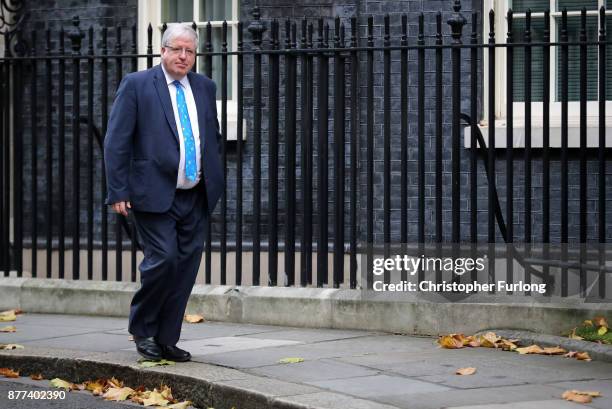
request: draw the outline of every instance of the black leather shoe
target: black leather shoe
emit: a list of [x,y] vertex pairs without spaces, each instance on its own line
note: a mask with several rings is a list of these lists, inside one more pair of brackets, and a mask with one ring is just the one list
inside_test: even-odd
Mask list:
[[163,359],[179,362],[185,362],[191,360],[191,354],[187,351],[181,349],[175,346],[165,345],[159,345],[161,350]]
[[151,360],[158,361],[162,359],[162,351],[160,347],[154,340],[152,337],[148,338],[145,338],[134,336],[134,340],[136,344],[136,349],[138,353],[146,359]]

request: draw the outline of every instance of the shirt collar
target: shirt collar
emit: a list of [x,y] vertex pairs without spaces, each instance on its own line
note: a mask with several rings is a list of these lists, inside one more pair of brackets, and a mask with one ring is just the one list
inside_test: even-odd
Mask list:
[[[160,63],[162,69],[166,80],[167,85],[168,85],[172,84],[175,80],[166,70],[163,64],[164,63]],[[186,75],[180,80],[179,81],[183,87],[184,88],[185,88],[190,85],[189,84],[188,75]]]

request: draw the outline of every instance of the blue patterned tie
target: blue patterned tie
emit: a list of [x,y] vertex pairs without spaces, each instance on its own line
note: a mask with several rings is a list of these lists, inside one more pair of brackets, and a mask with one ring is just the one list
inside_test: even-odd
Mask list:
[[184,141],[185,157],[185,173],[188,180],[195,181],[197,176],[197,170],[195,146],[195,142],[190,121],[184,92],[179,81],[176,80],[172,82],[176,88],[176,96],[177,106],[181,124]]

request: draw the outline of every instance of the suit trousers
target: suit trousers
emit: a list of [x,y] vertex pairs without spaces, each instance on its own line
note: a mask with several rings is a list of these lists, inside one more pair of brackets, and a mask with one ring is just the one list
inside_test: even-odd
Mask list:
[[141,275],[141,286],[132,299],[129,320],[129,333],[141,337],[154,337],[159,344],[174,345],[179,341],[183,318],[187,303],[196,279],[201,260],[207,224],[207,217],[205,193],[197,187],[189,190],[177,190],[171,208],[165,213],[156,213],[133,211],[134,220],[144,253],[144,258],[139,267]]

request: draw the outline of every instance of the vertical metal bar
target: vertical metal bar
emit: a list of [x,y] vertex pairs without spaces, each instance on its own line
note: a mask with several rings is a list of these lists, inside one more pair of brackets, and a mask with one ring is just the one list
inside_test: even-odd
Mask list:
[[[307,172],[306,176],[307,188],[306,204],[305,211],[307,245],[305,250],[306,266],[306,279],[307,283],[312,284],[313,280],[312,271],[313,224],[313,170],[314,166],[313,155],[314,147],[313,143],[314,123],[313,117],[314,113],[314,92],[313,88],[314,78],[314,58],[312,54],[307,54],[307,85],[306,89],[307,97],[307,109],[306,114],[307,134],[306,138],[307,142]],[[308,41],[307,48],[313,49],[313,36],[314,28],[313,23],[309,23],[308,28]]]
[[24,95],[23,86],[23,77],[25,62],[24,60],[19,60],[15,62],[13,74],[14,82],[13,90],[15,103],[13,109],[14,148],[13,186],[14,192],[13,197],[14,201],[13,205],[14,213],[14,255],[15,253],[14,266],[18,277],[22,277],[23,269],[23,200],[24,196],[23,187],[23,163],[24,165],[23,150],[23,110]]
[[[318,103],[318,159],[319,179],[318,202],[319,222],[318,220],[319,234],[317,260],[317,287],[322,287],[327,280],[328,269],[327,265],[328,255],[328,150],[328,62],[327,57],[322,51],[318,55],[319,60]],[[328,44],[328,25],[325,26],[325,38],[323,19],[320,18],[318,24],[318,49],[327,48]]]
[[[477,152],[478,152],[476,135],[478,130],[478,49],[476,46],[478,43],[478,15],[475,11],[472,15],[472,24],[471,43],[474,47],[471,50],[470,66],[471,68],[470,74],[471,82],[471,94],[470,115],[471,119],[470,140],[470,234],[472,246],[472,252],[475,252],[475,245],[478,240],[478,229],[477,206],[478,199],[477,194],[478,187],[477,184],[478,180],[477,175]],[[474,282],[478,280],[478,272],[475,268],[471,274],[471,278]]]
[[[600,12],[599,49],[599,134],[598,155],[599,175],[598,179],[599,183],[598,216],[598,237],[600,252],[600,256],[599,261],[600,265],[605,265],[605,260],[606,224],[606,163],[605,159],[606,141],[606,67],[606,43],[607,38],[605,9],[602,5]],[[599,298],[605,298],[606,292],[606,275],[603,271],[599,273]]]
[[[587,136],[587,83],[588,79],[587,64],[587,47],[586,43],[587,39],[586,22],[586,8],[583,7],[581,13],[580,46],[580,130],[579,173],[580,181],[579,185],[580,197],[579,203],[580,209],[580,225],[579,229],[580,239],[580,260],[583,264],[586,258],[585,249],[585,245],[587,238]],[[586,297],[587,274],[586,270],[580,268],[580,293],[582,297]]]
[[[37,159],[38,137],[38,126],[37,115],[38,111],[37,86],[37,71],[38,65],[36,59],[32,57],[31,64],[30,112],[31,116],[30,120],[31,138],[31,224],[31,273],[32,277],[36,277],[38,268],[37,261],[38,261],[37,254],[38,244],[37,242],[38,234],[38,163]],[[36,39],[37,41],[36,31],[32,32],[31,56],[36,57]]]
[[[122,226],[121,222],[123,217],[121,214],[115,214],[115,238],[116,270],[116,281],[122,281],[122,255],[123,249]],[[121,27],[116,27],[116,36],[115,53],[117,56],[115,60],[116,69],[115,73],[116,77],[116,87],[118,88],[122,78],[122,59],[119,55],[122,53],[121,42]]]
[[[221,232],[220,265],[221,269],[220,274],[220,279],[221,285],[225,285],[227,281],[227,187],[227,155],[226,151],[227,139],[227,119],[228,79],[227,74],[228,62],[227,21],[223,20],[222,35],[221,76],[221,121],[222,143],[221,149],[223,172],[223,181],[224,185],[221,200]],[[196,69],[195,64],[193,69]]]
[[[401,115],[400,144],[401,167],[400,186],[400,206],[401,210],[400,223],[400,240],[402,244],[408,243],[408,49],[402,48],[400,54],[401,73],[400,84]],[[401,30],[402,34],[400,44],[403,48],[408,45],[408,38],[407,15],[402,13],[401,22]],[[408,279],[408,272],[404,269],[401,270],[401,280],[404,281]]]
[[[196,50],[196,57],[194,61],[194,64],[192,68],[192,72],[198,73],[197,68],[197,48]],[[198,29],[195,21],[193,21],[191,27],[197,34]]]
[[[568,84],[569,80],[568,71],[569,56],[567,22],[567,9],[563,9],[562,14],[562,20],[560,37],[561,43],[561,118],[561,231],[562,255],[562,261],[566,261],[567,257],[568,229]],[[567,268],[562,268],[561,275],[561,296],[564,297],[568,295],[568,272]]]
[[[542,154],[543,180],[543,209],[542,234],[544,246],[544,258],[547,259],[549,254],[550,232],[550,132],[550,31],[550,11],[546,10],[544,19],[543,46],[543,67],[542,71],[543,93],[543,150]],[[545,283],[550,283],[550,278],[549,274],[550,270],[548,266],[543,266],[543,279]],[[551,294],[547,290],[547,294]]]
[[[206,240],[206,247],[205,254],[206,252],[205,267],[205,284],[211,284],[212,276],[212,217],[207,217]],[[205,67],[206,75],[211,79],[213,70],[212,64],[213,58],[212,54],[213,50],[212,43],[212,27],[210,21],[209,21],[206,26],[205,54]]]
[[495,183],[496,178],[495,173],[495,111],[496,83],[495,78],[496,72],[495,25],[494,27],[495,17],[494,10],[490,10],[489,15],[488,65],[488,147],[487,153],[488,173],[488,213],[488,228],[489,258],[488,269],[489,273],[488,282],[490,284],[495,283],[495,243],[496,239],[495,232],[495,198],[496,196]]
[[[419,119],[418,124],[418,138],[417,142],[418,148],[418,235],[417,239],[420,247],[424,243],[425,239],[425,53],[424,14],[420,13],[418,19],[419,32],[417,43],[420,47],[418,49],[418,115]],[[422,270],[419,270],[419,281],[423,280]]]
[[[438,250],[443,240],[443,229],[442,196],[443,192],[442,188],[443,156],[443,61],[443,54],[442,15],[439,11],[436,15],[436,38],[435,43],[437,47],[435,52],[436,70],[435,99],[436,124],[435,127],[435,239]],[[436,267],[435,276],[436,284],[442,281],[442,270]]]
[[[311,158],[308,157],[310,140],[308,138],[308,94],[307,90],[308,86],[308,53],[302,52],[300,57],[301,71],[301,82],[300,86],[301,92],[301,114],[302,118],[301,123],[301,158],[302,180],[302,205],[303,209],[302,218],[302,228],[300,260],[300,286],[306,286],[308,273],[307,266],[307,251],[310,227],[307,223],[307,215],[311,200],[308,182],[308,168]],[[301,23],[301,39],[300,48],[307,49],[307,20],[303,19]],[[289,36],[286,36],[286,50],[290,47]],[[289,26],[289,19],[285,25]]]
[[0,269],[4,274],[4,276],[8,275],[10,270],[8,256],[9,241],[7,231],[8,226],[6,221],[10,210],[6,203],[6,199],[9,195],[10,190],[6,178],[7,174],[6,169],[8,158],[7,152],[9,144],[7,139],[9,134],[5,130],[5,126],[6,120],[5,115],[8,105],[6,102],[6,97],[7,91],[5,87],[5,71],[8,64],[6,60],[0,63]]
[[[286,144],[285,148],[286,172],[285,178],[286,200],[286,220],[285,243],[285,263],[284,267],[287,278],[287,283],[291,285],[295,282],[295,254],[296,192],[296,174],[295,170],[296,166],[296,128],[295,124],[296,120],[296,60],[294,56],[288,54],[285,60],[286,65],[285,110],[285,126]],[[287,49],[298,48],[295,42],[296,30],[295,23],[291,26],[288,19],[286,25],[286,39],[291,41],[286,43]]]
[[374,227],[374,142],[374,117],[373,113],[374,109],[374,55],[373,16],[369,15],[367,22],[367,44],[368,48],[367,53],[367,64],[366,68],[367,74],[367,98],[366,102],[367,142],[367,184],[366,225],[367,250],[366,283],[366,288],[371,290],[373,281],[372,269],[373,263]]
[[[383,83],[383,162],[384,169],[383,172],[383,234],[385,249],[385,258],[389,258],[389,247],[391,243],[391,142],[391,71],[391,52],[389,48],[391,44],[390,39],[390,20],[387,13],[384,17],[383,59],[384,66]],[[384,283],[390,283],[390,271],[385,269],[384,276]]]
[[72,197],[72,249],[73,279],[80,279],[80,161],[80,125],[79,121],[80,113],[80,60],[81,34],[78,25],[79,21],[76,17],[73,21],[76,30],[70,33],[72,48],[72,66],[73,70],[72,102],[72,135],[73,139],[72,160],[72,180],[73,184]]
[[[255,49],[253,69],[254,70],[253,123],[254,168],[253,175],[253,263],[253,285],[260,285],[260,242],[261,238],[260,227],[261,199],[261,136],[262,114],[262,80],[261,35],[263,31],[260,25],[257,32],[253,22],[249,28],[253,35],[253,44]],[[253,13],[256,22],[262,23],[259,20],[259,9],[256,7]]]
[[[334,288],[339,288],[340,283],[343,282],[344,264],[344,169],[345,162],[344,157],[344,64],[344,60],[339,52],[335,50],[334,55],[334,169],[334,201],[335,205],[334,214],[334,235],[333,284]],[[336,17],[335,21],[334,40],[334,48],[340,48],[344,45],[341,37],[341,29],[340,18]]]
[[[107,27],[102,27],[102,41],[101,52],[102,56],[101,63],[101,113],[102,121],[101,128],[103,137],[106,136],[108,117],[108,58]],[[101,210],[102,261],[102,280],[105,281],[108,279],[108,208],[103,204]],[[101,163],[102,172],[101,173],[101,197],[105,198],[107,193],[104,159]]]
[[[524,73],[525,116],[525,140],[524,163],[524,179],[525,177],[524,194],[525,217],[524,224],[524,240],[526,244],[525,251],[527,257],[530,253],[529,243],[531,243],[532,229],[531,201],[532,179],[532,158],[531,154],[532,134],[531,128],[532,124],[532,59],[531,34],[531,10],[528,9],[526,15],[524,37],[525,46],[524,51],[525,58]],[[531,283],[530,269],[525,267],[525,283]],[[530,291],[526,291],[524,295],[530,295]]]
[[[268,201],[269,205],[268,216],[268,239],[269,243],[268,258],[269,285],[276,286],[278,282],[278,195],[279,125],[278,117],[279,101],[279,59],[278,54],[269,54],[270,79],[269,84],[269,110],[268,123],[269,137],[268,178],[269,187],[268,192]],[[277,20],[273,20],[271,24],[271,33],[270,44],[272,50],[279,50],[279,24]],[[289,61],[290,57],[287,53],[285,59],[287,73],[285,77],[286,88],[290,86],[291,69]],[[290,33],[290,21],[286,19],[286,48],[291,48]],[[287,163],[286,170],[287,174],[286,181],[289,189],[289,172],[290,154],[287,150],[286,157]],[[285,108],[288,109],[288,97],[291,91],[287,89],[285,93]],[[285,131],[286,139],[285,148],[289,151],[289,132]],[[289,208],[289,196],[285,205]],[[287,267],[285,264],[285,273],[288,274]],[[289,231],[288,220],[286,230]],[[285,126],[289,125],[286,119]],[[285,240],[289,239],[286,235]],[[289,195],[289,191],[285,193]]]
[[[513,10],[509,9],[507,15],[507,38],[506,42],[508,45],[506,63],[507,77],[506,90],[507,94],[506,107],[506,120],[507,124],[506,129],[506,224],[507,234],[506,241],[507,245],[506,248],[510,250],[513,239],[513,144],[513,119],[514,91],[513,87],[514,83],[513,76],[514,61],[513,57],[514,53],[513,42]],[[506,257],[507,282],[513,282],[513,256],[507,250]],[[512,290],[507,292],[512,295]]]
[[357,17],[351,17],[351,37],[350,41],[351,53],[351,76],[350,90],[351,100],[351,133],[350,150],[351,160],[351,182],[350,190],[351,194],[350,201],[350,224],[351,228],[350,237],[350,249],[349,284],[351,289],[357,288],[357,236],[358,232],[357,223],[357,191],[358,187],[357,183],[358,179],[358,135],[359,129],[358,108],[359,55],[354,49],[358,46],[357,31]]
[[153,52],[152,41],[153,29],[151,23],[149,23],[147,30],[147,47],[146,51],[147,55],[147,68],[152,68],[153,64],[153,58],[152,56]]
[[[58,64],[59,65],[58,72],[58,132],[59,138],[58,151],[59,197],[58,231],[59,235],[58,254],[59,263],[58,268],[59,279],[63,279],[65,270],[65,172],[65,92],[65,60],[60,58]],[[64,31],[62,26],[59,33],[59,57],[65,56],[64,37]]]
[[[51,279],[52,273],[52,254],[53,224],[54,220],[53,213],[53,138],[52,115],[52,91],[53,87],[52,74],[52,61],[49,57],[45,62],[45,101],[46,142],[46,153],[45,157],[46,171],[45,183],[47,204],[46,209],[46,277]],[[47,57],[51,56],[51,30],[47,28],[45,33],[46,39],[46,49],[45,53]]]
[[243,162],[243,111],[244,107],[243,96],[243,79],[244,75],[243,48],[243,23],[239,21],[237,29],[237,67],[237,132],[236,155],[236,262],[235,279],[236,285],[242,285],[242,246],[243,194],[243,174],[242,170]]
[[87,71],[88,75],[87,108],[87,116],[88,120],[87,133],[87,150],[88,154],[87,167],[87,211],[88,215],[87,248],[87,272],[89,281],[93,279],[93,251],[94,229],[94,136],[93,132],[94,126],[94,113],[93,109],[94,101],[94,34],[93,26],[88,29],[88,67]]

